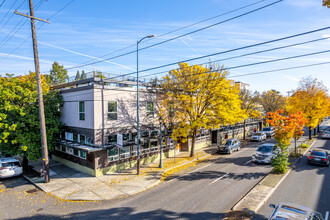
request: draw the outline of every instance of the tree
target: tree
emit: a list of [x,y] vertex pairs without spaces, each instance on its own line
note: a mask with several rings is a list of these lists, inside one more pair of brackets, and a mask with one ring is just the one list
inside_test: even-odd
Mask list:
[[304,122],[305,122],[302,114],[299,112],[295,114],[284,115],[284,110],[280,109],[275,112],[268,112],[267,115],[268,119],[267,122],[275,127],[275,139],[279,148],[279,152],[276,157],[272,159],[272,164],[275,172],[284,173],[288,170],[290,163],[288,162],[289,150],[290,142],[294,135],[294,134],[299,135],[299,128],[302,130]]
[[329,8],[330,8],[330,0],[323,0],[323,4],[321,5],[326,6]]
[[281,93],[275,90],[268,90],[270,91],[263,92],[260,96],[260,103],[263,107],[266,112],[274,112],[280,109],[283,109],[285,105],[286,101],[286,98],[280,94]]
[[96,71],[95,77],[104,78],[106,78],[102,72],[98,71]]
[[82,79],[86,79],[87,77],[87,75],[86,75],[84,70],[83,69],[80,77]]
[[173,69],[163,79],[160,86],[163,94],[160,97],[160,106],[159,113],[165,123],[169,123],[169,117],[176,123],[173,130],[172,138],[176,140],[180,139],[185,142],[190,136],[192,143],[190,156],[193,156],[197,130],[203,128],[208,129],[223,125],[233,124],[243,120],[246,116],[241,108],[241,102],[239,98],[239,90],[226,79],[228,73],[224,68],[212,67],[207,68],[199,65],[189,66],[189,63],[180,63],[178,69]]
[[[261,114],[259,110],[259,106],[258,99],[259,101],[259,96],[257,92],[254,92],[254,93],[248,90],[244,89],[242,89],[239,94],[240,98],[241,102],[242,100],[241,106],[248,118],[258,118],[262,115]],[[244,134],[243,138],[245,141],[246,135],[246,121],[244,118]]]
[[307,120],[306,125],[309,129],[309,139],[311,139],[311,131],[326,117],[330,115],[330,99],[327,93],[327,88],[323,84],[323,83],[319,81],[315,78],[308,77],[306,78],[302,78],[300,81],[297,89],[293,91],[293,95],[289,98],[286,106],[286,110],[290,113],[294,113],[298,111],[302,112],[302,113]]
[[[25,156],[29,159],[37,159],[41,157],[42,151],[40,133],[39,112],[38,103],[37,86],[34,72],[29,74],[29,75],[17,77],[8,74],[4,77],[0,77],[0,151],[13,155],[17,155]],[[41,78],[44,97],[45,116],[46,122],[47,142],[49,150],[53,150],[59,135],[62,131],[63,126],[59,119],[61,115],[59,109],[63,103],[62,95],[49,89],[45,78],[42,74]]]
[[80,70],[78,70],[75,77],[75,81],[77,81],[81,79],[81,77],[79,71]]
[[56,85],[58,84],[65,83],[68,78],[67,70],[65,70],[63,66],[58,64],[59,63],[55,61],[52,66],[52,70],[51,68],[50,73],[47,78],[47,83],[51,85]]

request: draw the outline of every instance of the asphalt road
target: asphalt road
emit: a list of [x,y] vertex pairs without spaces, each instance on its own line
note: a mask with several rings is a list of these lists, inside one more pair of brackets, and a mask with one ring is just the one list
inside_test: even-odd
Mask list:
[[[261,208],[254,219],[264,219],[268,217],[273,210],[268,205],[272,203],[275,204],[281,202],[287,202],[302,205],[308,207],[321,213],[325,218],[326,212],[329,216],[330,208],[330,167],[325,167],[314,165],[309,165],[307,162],[307,155],[300,159],[297,163],[294,169],[293,169],[268,200]],[[312,148],[316,148],[328,150],[330,153],[330,140],[322,139],[318,139],[315,143]]]
[[188,170],[184,170],[168,179],[164,182],[155,187],[144,192],[130,197],[112,201],[71,203],[58,200],[42,192],[37,190],[20,177],[0,181],[0,188],[2,184],[8,188],[0,194],[0,218],[3,219],[55,219],[61,217],[77,219],[103,218],[108,219],[212,219],[222,218],[227,211],[245,194],[264,176],[271,170],[271,165],[256,165],[251,162],[251,156],[255,153],[257,146],[264,143],[250,143],[247,147],[243,148],[239,152],[235,152],[231,155],[214,155],[196,166]]

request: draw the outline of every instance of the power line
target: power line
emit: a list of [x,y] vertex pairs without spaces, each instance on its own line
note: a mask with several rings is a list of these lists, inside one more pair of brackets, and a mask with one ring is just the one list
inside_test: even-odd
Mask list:
[[2,19],[1,18],[0,24],[1,24],[3,20],[7,17],[8,14],[15,4],[16,4],[17,0],[15,0],[13,4],[10,8]]
[[[213,56],[227,53],[241,50],[254,47],[263,45],[280,41],[297,37],[325,30],[330,29],[330,26],[326,27],[310,31],[284,37],[275,39],[273,40],[266,41],[259,43],[241,47],[223,51],[218,52],[207,55],[197,57],[180,61],[175,62],[158,66],[146,69],[139,71],[140,72],[144,72],[161,68],[174,65],[179,63],[188,62]],[[136,72],[133,72],[129,73],[120,75],[120,77],[136,74]],[[118,77],[111,77],[107,79],[111,79],[116,78]],[[160,72],[163,73],[165,72]]]
[[[15,14],[13,13],[7,20],[4,25],[0,28],[0,33],[1,31],[13,16]],[[22,6],[25,1],[26,0],[21,1],[23,2],[15,9],[17,10]]]
[[[156,46],[169,42],[182,37],[187,36],[191,34],[196,33],[203,30],[213,27],[217,25],[222,24],[229,21],[242,17],[255,12],[271,6],[278,3],[283,1],[284,0],[279,0],[277,1],[258,8],[244,13],[233,17],[211,25],[195,30],[191,32],[186,33],[173,38],[168,39],[164,41],[151,45],[139,49],[139,51],[143,50]],[[91,65],[103,62],[109,60],[125,56],[131,54],[135,53],[136,52],[135,50],[129,52],[112,57],[98,61],[93,62],[81,65],[74,66],[69,68],[66,68],[66,70],[79,68],[82,67]]]
[[[0,60],[1,61],[7,58],[11,55],[19,48],[28,40],[31,38],[29,37],[26,38],[26,39],[13,50],[6,56]],[[60,11],[64,10],[67,6],[73,2],[75,0],[73,0],[60,9],[58,11],[48,18],[48,21],[51,17],[52,18],[57,15]],[[37,11],[37,10],[40,6],[44,0],[40,0],[39,5],[37,5],[35,11]],[[46,23],[42,23],[37,29],[38,30]],[[24,25],[26,21],[27,23],[27,19],[24,23]]]
[[[211,61],[213,62],[217,62],[222,61],[239,58],[243,57],[257,54],[272,51],[287,48],[295,46],[297,46],[310,43],[317,42],[323,40],[329,39],[330,37],[326,37],[324,38],[320,38],[312,40],[299,43],[292,44],[284,46],[272,48],[270,49],[262,50],[254,52],[244,54],[230,57],[217,60]],[[155,75],[159,75],[160,74],[170,72],[168,71],[164,71],[160,72],[144,75],[141,77],[146,77]],[[204,63],[197,64],[200,65],[207,64],[210,62],[206,62]]]
[[[265,1],[266,0],[261,0],[238,8],[221,14],[205,19],[183,27],[173,30],[157,36],[150,38],[147,39],[142,42],[143,43],[147,42],[151,40],[155,40],[156,39],[173,33],[202,23],[216,18],[221,17],[246,8],[250,7]],[[87,61],[80,64],[79,65],[87,63],[98,58],[98,59],[124,50],[136,46],[136,44],[132,44],[132,45],[125,47],[109,53],[105,54],[101,56]]]
[[0,8],[1,8],[3,4],[4,4],[6,0],[2,0],[4,1],[0,4]]

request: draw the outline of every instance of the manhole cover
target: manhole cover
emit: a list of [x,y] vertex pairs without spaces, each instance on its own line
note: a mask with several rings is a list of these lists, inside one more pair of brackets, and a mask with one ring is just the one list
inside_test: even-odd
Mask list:
[[30,189],[32,190],[27,190],[26,193],[30,193],[28,194],[34,193],[38,191],[37,189]]

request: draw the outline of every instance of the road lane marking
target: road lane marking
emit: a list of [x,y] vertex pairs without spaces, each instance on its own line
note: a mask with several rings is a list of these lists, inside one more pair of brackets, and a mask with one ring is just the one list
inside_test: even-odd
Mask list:
[[252,160],[253,159],[250,160],[243,164],[245,165],[251,162]]
[[328,220],[329,215],[329,211],[326,211],[325,218],[325,220]]
[[210,185],[220,180],[229,174],[230,173],[227,173],[225,174],[212,182],[208,185]]

